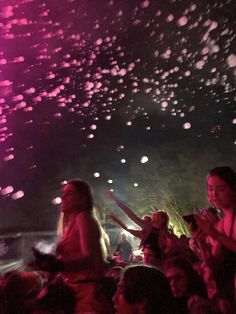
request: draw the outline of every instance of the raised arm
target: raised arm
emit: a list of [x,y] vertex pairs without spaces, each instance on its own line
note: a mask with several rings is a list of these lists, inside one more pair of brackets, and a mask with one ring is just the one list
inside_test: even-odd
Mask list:
[[124,223],[116,216],[112,213],[108,214],[108,217],[114,222],[122,228],[127,231],[128,231],[128,228],[125,223]]
[[108,217],[121,227],[125,230],[130,233],[136,237],[137,237],[141,238],[142,234],[142,231],[140,230],[131,229],[126,226],[119,218],[112,213],[111,212],[108,216]]
[[127,206],[122,202],[110,191],[107,194],[111,200],[112,199],[120,208],[132,221],[143,229],[150,229],[150,228],[149,224],[148,224],[139,217]]

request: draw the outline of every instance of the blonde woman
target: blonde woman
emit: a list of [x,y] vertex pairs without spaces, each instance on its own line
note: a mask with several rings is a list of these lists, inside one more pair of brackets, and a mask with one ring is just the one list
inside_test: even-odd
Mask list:
[[41,264],[41,268],[47,271],[51,271],[55,270],[52,266],[56,265],[56,270],[60,270],[67,282],[75,290],[77,304],[76,313],[92,313],[96,314],[105,313],[110,313],[110,304],[103,299],[97,297],[96,293],[101,284],[102,279],[107,268],[105,248],[100,225],[94,215],[93,208],[93,200],[90,187],[87,183],[81,180],[72,180],[63,186],[61,193],[62,202],[60,208],[61,215],[60,220],[60,236],[57,248],[57,256],[53,263],[47,264],[47,258]]

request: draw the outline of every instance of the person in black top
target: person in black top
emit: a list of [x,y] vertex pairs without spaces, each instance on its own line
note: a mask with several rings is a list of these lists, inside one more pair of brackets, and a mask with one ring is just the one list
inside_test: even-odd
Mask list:
[[132,248],[131,244],[127,241],[126,236],[124,233],[121,233],[120,237],[120,241],[114,253],[114,255],[118,255],[123,262],[128,262],[131,254],[132,254]]

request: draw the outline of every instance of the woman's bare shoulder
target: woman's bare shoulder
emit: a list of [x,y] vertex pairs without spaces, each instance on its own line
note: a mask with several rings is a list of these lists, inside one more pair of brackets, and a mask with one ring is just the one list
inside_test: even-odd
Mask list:
[[92,230],[99,229],[98,224],[98,223],[91,212],[84,211],[77,215],[76,220],[76,224],[77,228],[82,229],[89,229],[88,231],[92,229]]

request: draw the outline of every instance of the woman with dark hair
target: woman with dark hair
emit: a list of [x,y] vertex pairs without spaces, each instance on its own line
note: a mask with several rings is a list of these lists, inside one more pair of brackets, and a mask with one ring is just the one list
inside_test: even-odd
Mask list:
[[163,270],[165,274],[169,281],[172,292],[175,298],[176,303],[181,310],[182,314],[189,313],[188,303],[192,298],[199,299],[203,300],[204,306],[207,302],[207,290],[203,280],[193,268],[192,264],[187,260],[183,258],[178,257],[174,257],[165,261],[163,266]]
[[144,241],[144,245],[149,244],[153,245],[152,238],[153,234],[155,234],[159,235],[158,236],[158,246],[160,247],[162,254],[162,258],[165,258],[169,256],[176,255],[179,247],[179,240],[169,228],[169,217],[167,213],[163,211],[159,210],[158,210],[152,214],[152,222],[153,230],[152,228],[153,233],[151,233],[149,238],[148,238]]
[[[165,261],[163,267],[164,272],[169,280],[172,291],[175,297],[189,296],[195,294],[196,294],[202,297],[207,297],[207,293],[205,285],[202,279],[194,269],[191,263],[186,259],[179,257],[174,257]],[[176,276],[171,276],[170,273],[176,273],[173,270],[180,270],[184,277],[184,284],[180,282],[180,278],[176,281]]]
[[206,184],[207,182],[208,199],[211,204],[222,211],[223,215],[221,222],[217,226],[217,230],[208,220],[201,216],[196,216],[197,222],[201,229],[218,241],[221,245],[234,252],[236,252],[236,174],[231,168],[227,167],[217,167],[210,171],[207,177]]
[[160,248],[163,256],[173,254],[175,254],[178,247],[179,247],[178,241],[179,239],[168,229],[169,223],[169,217],[167,213],[163,211],[159,210],[153,212],[152,217],[148,216],[144,216],[144,219],[137,216],[127,205],[122,202],[110,191],[107,194],[111,200],[112,199],[127,216],[136,224],[142,229],[140,230],[136,230],[130,229],[113,214],[108,215],[114,222],[119,224],[122,228],[126,230],[135,236],[141,238],[140,247],[143,247],[147,245],[154,247]]
[[57,257],[53,257],[48,255],[44,255],[34,250],[36,257],[36,261],[40,268],[46,271],[52,272],[61,271],[70,286],[75,290],[77,305],[76,312],[81,313],[85,312],[94,313],[109,313],[110,309],[106,307],[104,300],[98,299],[96,293],[99,289],[106,269],[105,257],[105,245],[102,236],[101,227],[94,215],[93,210],[93,201],[91,191],[89,186],[86,182],[79,180],[72,180],[63,186],[61,194],[62,201],[60,208],[61,215],[60,220],[60,237],[57,249]]
[[164,274],[154,267],[142,265],[135,265],[133,266],[129,266],[125,268],[121,276],[117,291],[113,298],[114,307],[117,314],[144,314],[172,314],[177,313],[173,306],[173,298],[168,281]]
[[42,279],[37,272],[29,272],[14,270],[5,274],[1,289],[1,302],[0,313],[7,314],[17,314],[15,313],[24,314],[29,314],[33,313],[35,300],[37,295],[40,291],[42,287]]
[[223,215],[222,219],[214,226],[205,216],[199,215],[196,216],[196,221],[200,228],[200,232],[202,231],[212,238],[212,245],[210,249],[208,263],[213,270],[214,276],[221,296],[225,297],[231,300],[235,299],[234,290],[234,279],[236,268],[236,174],[234,170],[229,167],[224,166],[222,167],[217,167],[211,170],[207,176],[206,185],[207,183],[208,198],[209,202],[216,208],[220,209]]

